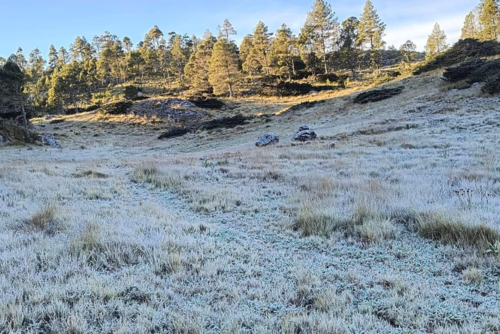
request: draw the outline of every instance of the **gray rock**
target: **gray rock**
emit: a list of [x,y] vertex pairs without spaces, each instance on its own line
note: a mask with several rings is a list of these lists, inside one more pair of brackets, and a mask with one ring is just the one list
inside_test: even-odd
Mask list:
[[300,129],[298,130],[299,132],[302,131],[310,130],[309,126],[305,125],[302,126],[298,128]]
[[262,136],[257,139],[256,146],[259,147],[263,147],[272,144],[279,143],[279,138],[276,134],[272,133],[268,133],[268,134]]
[[293,138],[295,140],[304,142],[306,141],[313,140],[317,138],[317,136],[315,132],[311,130],[304,130],[296,133]]
[[53,135],[49,134],[44,134],[40,136],[42,144],[43,145],[48,145],[55,148],[59,148],[60,146],[57,142]]

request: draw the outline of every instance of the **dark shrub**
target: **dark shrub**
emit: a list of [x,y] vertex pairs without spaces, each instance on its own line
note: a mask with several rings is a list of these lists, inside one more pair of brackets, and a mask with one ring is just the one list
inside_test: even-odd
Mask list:
[[[0,119],[0,135],[2,139],[0,142],[12,142],[16,143],[25,142],[25,134],[24,127],[14,121],[10,120],[4,120]],[[29,142],[33,142],[37,139],[38,135],[35,131],[30,131],[30,137]]]
[[493,94],[500,93],[500,60],[486,61],[479,59],[466,62],[458,66],[446,69],[446,70],[443,76],[447,81],[452,82],[464,81],[470,85],[480,82],[486,82],[482,90],[484,93]]
[[421,66],[414,71],[414,74],[418,75],[423,73],[428,72],[442,68],[452,66],[459,63],[477,58],[494,56],[496,55],[500,55],[500,43],[493,41],[486,41],[482,42],[475,39],[466,39],[459,41],[451,48],[435,59]]
[[115,115],[123,114],[127,114],[130,107],[134,104],[130,101],[119,101],[121,102],[116,102],[107,104],[100,109],[106,114]]
[[281,82],[275,85],[264,85],[257,94],[264,96],[292,96],[307,95],[310,91],[314,90],[313,86],[310,84],[297,83],[287,82]]
[[316,82],[323,83],[327,83],[328,81],[331,83],[337,82],[339,79],[339,78],[336,74],[332,73],[328,74],[322,74],[316,75]]
[[313,108],[314,107],[319,104],[323,104],[327,101],[323,100],[320,100],[322,101],[307,102],[303,102],[293,106],[288,109],[287,108],[287,112],[291,112],[296,111]]
[[401,72],[397,71],[390,70],[392,71],[387,71],[385,74],[389,75],[387,76],[391,78],[396,78],[400,76],[401,76]]
[[94,104],[96,105],[92,105],[82,108],[70,108],[65,111],[65,114],[68,115],[73,115],[82,112],[94,111],[98,109],[99,109],[100,105]]
[[182,136],[188,133],[189,133],[190,130],[186,128],[172,128],[167,131],[159,136],[158,139],[165,139],[177,137]]
[[0,119],[15,119],[22,116],[22,113],[20,112],[0,112]]
[[143,91],[142,88],[135,86],[129,86],[125,87],[125,93],[124,91],[125,97],[126,99],[131,100],[135,100],[138,98],[140,98],[138,94]]
[[251,117],[246,117],[240,114],[230,117],[225,117],[216,119],[202,123],[198,128],[201,129],[207,130],[211,130],[219,128],[233,128],[240,125],[244,125]]
[[59,118],[61,119],[54,119],[50,121],[49,120],[49,124],[59,124],[65,122],[65,119]]
[[500,74],[500,60],[496,60],[492,61],[489,61],[485,63],[472,72],[466,80],[471,84],[478,82],[487,82],[496,79]]
[[355,97],[354,103],[360,104],[364,104],[372,102],[376,102],[391,98],[400,94],[401,94],[405,87],[401,85],[401,87],[386,89],[380,89],[364,92]]
[[497,77],[486,82],[487,83],[483,86],[482,91],[485,93],[492,94],[496,94],[500,93],[500,76]]
[[220,109],[224,107],[225,105],[223,102],[217,99],[213,98],[195,98],[188,100],[193,103],[197,106],[197,107],[207,109]]
[[477,70],[483,65],[486,61],[479,59],[474,60],[463,63],[458,66],[446,69],[446,70],[443,76],[446,80],[452,82],[456,82],[467,79],[473,72]]

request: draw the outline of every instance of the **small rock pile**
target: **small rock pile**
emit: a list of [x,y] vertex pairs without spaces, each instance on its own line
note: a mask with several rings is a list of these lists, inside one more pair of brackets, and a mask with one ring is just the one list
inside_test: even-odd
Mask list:
[[316,133],[310,129],[307,125],[304,125],[299,128],[298,132],[294,135],[293,139],[298,141],[302,141],[303,142],[316,139],[317,137]]
[[197,107],[194,103],[184,100],[171,98],[169,99],[150,99],[135,103],[130,111],[139,116],[145,116],[150,117],[155,116],[164,119],[168,119],[174,122],[198,121],[207,117],[208,116],[204,113],[188,109]]

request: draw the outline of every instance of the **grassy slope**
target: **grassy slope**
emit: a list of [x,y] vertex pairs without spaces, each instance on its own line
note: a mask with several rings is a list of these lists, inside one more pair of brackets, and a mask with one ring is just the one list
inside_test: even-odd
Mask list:
[[[360,106],[352,104],[353,96],[338,97],[309,109],[281,113],[268,123],[258,119],[243,128],[198,133],[166,141],[156,140],[160,126],[141,119],[143,125],[133,126],[127,116],[96,123],[96,114],[69,116],[64,123],[51,125],[43,121],[47,132],[57,126],[63,150],[2,148],[0,164],[0,331],[144,332],[279,332],[334,333],[387,332],[480,333],[500,331],[499,259],[485,253],[483,238],[475,233],[485,226],[495,237],[500,223],[499,98],[481,97],[477,87],[464,91],[447,91],[437,77],[404,78],[405,93],[388,101]],[[295,102],[246,101],[238,108],[245,113],[274,113]],[[323,138],[306,146],[289,141],[298,126],[308,124]],[[271,130],[282,137],[279,145],[260,149],[253,147],[256,137]]]

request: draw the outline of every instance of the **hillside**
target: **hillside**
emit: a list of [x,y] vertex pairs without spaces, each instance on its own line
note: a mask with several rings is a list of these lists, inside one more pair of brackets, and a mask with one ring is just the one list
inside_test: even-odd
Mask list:
[[[381,102],[355,105],[356,89],[298,99],[240,100],[230,112],[205,111],[213,118],[236,113],[257,116],[236,127],[197,131],[167,140],[156,139],[170,124],[130,115],[109,116],[91,112],[59,117],[64,121],[40,118],[32,120],[38,132],[53,132],[62,148],[4,146],[0,158],[0,295],[0,332],[51,332],[302,333],[492,333],[500,331],[499,247],[500,237],[500,159],[499,155],[500,99],[482,94],[480,84],[458,91],[434,74],[405,78],[387,87],[405,87],[401,94]],[[306,124],[318,134],[317,141],[302,143],[290,140],[299,127]],[[256,148],[255,139],[271,131],[281,137],[278,145]]]

